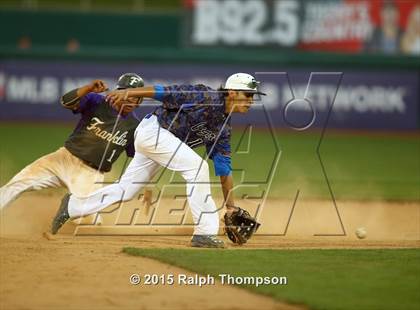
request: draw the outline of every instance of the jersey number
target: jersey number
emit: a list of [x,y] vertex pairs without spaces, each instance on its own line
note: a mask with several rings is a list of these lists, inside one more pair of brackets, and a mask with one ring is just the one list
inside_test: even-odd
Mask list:
[[115,155],[116,151],[115,148],[112,152],[112,154],[110,156],[107,160],[109,162],[111,162],[114,155]]

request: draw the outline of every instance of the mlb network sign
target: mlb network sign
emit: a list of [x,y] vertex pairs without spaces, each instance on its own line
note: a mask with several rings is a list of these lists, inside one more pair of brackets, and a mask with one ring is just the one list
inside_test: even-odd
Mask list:
[[[0,120],[71,120],[76,117],[60,106],[60,97],[67,91],[85,85],[98,78],[106,81],[109,87],[113,88],[118,77],[125,72],[140,72],[147,85],[161,84],[166,85],[187,83],[192,84],[201,83],[217,89],[232,72],[250,72],[261,82],[262,91],[269,95],[257,98],[251,113],[244,118],[233,118],[234,124],[268,127],[267,115],[271,116],[272,124],[276,127],[286,127],[285,113],[287,109],[287,117],[297,123],[304,123],[307,118],[314,117],[313,127],[323,127],[322,119],[329,113],[328,126],[332,128],[383,129],[418,129],[419,95],[418,90],[419,78],[416,72],[382,71],[315,72],[295,69],[276,71],[276,68],[252,67],[233,67],[202,65],[173,65],[168,67],[164,65],[112,65],[76,63],[69,64],[50,62],[20,62],[6,61],[0,63]],[[142,106],[138,112],[139,117],[150,110]],[[160,72],[165,72],[165,77],[160,76]]]

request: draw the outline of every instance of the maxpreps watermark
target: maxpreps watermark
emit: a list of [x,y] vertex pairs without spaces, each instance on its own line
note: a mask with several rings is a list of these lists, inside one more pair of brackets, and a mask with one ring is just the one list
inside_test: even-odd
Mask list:
[[130,284],[135,285],[151,285],[149,286],[162,285],[199,286],[199,287],[211,285],[215,285],[217,283],[224,285],[253,285],[257,287],[263,285],[287,285],[288,281],[287,276],[260,277],[262,276],[235,276],[228,274],[219,274],[218,276],[204,275],[200,275],[196,274],[192,275],[180,274],[175,275],[173,274],[146,274],[142,275],[138,274],[132,274],[129,278]]

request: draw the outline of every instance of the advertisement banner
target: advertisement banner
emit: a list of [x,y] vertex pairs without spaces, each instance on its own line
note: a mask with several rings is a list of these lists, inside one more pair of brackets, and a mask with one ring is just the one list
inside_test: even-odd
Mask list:
[[363,0],[219,0],[212,1],[204,0],[186,1],[187,13],[186,25],[188,36],[188,44],[195,46],[243,46],[296,48],[302,50],[325,51],[355,53],[375,53],[420,55],[420,2],[413,0],[377,0],[373,1]]
[[[255,105],[245,117],[235,115],[234,122],[243,125],[250,124],[261,127],[268,127],[270,122],[275,127],[291,127],[298,130],[308,127],[321,128],[325,126],[332,128],[378,129],[418,129],[419,105],[419,95],[418,91],[419,77],[416,72],[381,71],[375,72],[357,71],[335,72],[314,72],[294,69],[277,71],[273,68],[235,66],[144,64],[139,63],[121,64],[108,64],[52,62],[10,61],[0,61],[0,120],[48,120],[74,120],[78,118],[61,106],[59,100],[61,95],[70,90],[88,83],[94,79],[104,79],[112,89],[118,77],[124,72],[136,72],[144,78],[146,85],[163,84],[202,83],[216,89],[222,85],[226,77],[236,72],[247,72],[252,74],[261,82],[262,88],[268,95],[255,98]],[[144,103],[137,111],[139,118],[151,111],[158,102],[152,100]]]

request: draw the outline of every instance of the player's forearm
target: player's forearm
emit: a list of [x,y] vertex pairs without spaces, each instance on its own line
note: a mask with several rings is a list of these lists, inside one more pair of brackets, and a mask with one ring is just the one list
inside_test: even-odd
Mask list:
[[92,86],[90,85],[86,85],[81,87],[80,88],[74,89],[64,94],[61,98],[61,104],[66,108],[72,109],[74,107],[78,105],[80,98],[92,91]]
[[153,87],[140,87],[138,88],[130,88],[126,90],[126,97],[141,98],[147,97],[148,98],[153,98],[155,95],[155,88]]
[[80,100],[80,97],[84,95],[79,95],[79,89],[74,89],[64,94],[61,98],[61,105],[66,108],[71,109],[76,108]]
[[77,97],[80,98],[84,96],[90,92],[92,92],[92,86],[90,85],[87,85],[83,86],[77,89]]
[[225,205],[228,209],[235,206],[234,200],[233,189],[233,179],[232,175],[228,175],[230,176],[221,176],[220,179],[221,184],[224,197]]

